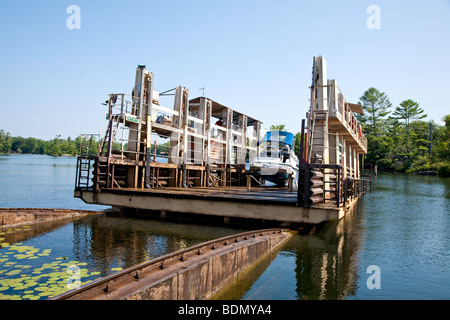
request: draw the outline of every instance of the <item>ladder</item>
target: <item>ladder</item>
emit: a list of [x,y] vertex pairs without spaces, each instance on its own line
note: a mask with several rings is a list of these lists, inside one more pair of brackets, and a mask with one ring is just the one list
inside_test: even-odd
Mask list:
[[[311,125],[311,131],[309,149],[310,163],[319,164],[323,164],[323,152],[325,148],[324,143],[325,137],[328,133],[328,110],[313,110],[313,117]],[[323,135],[321,136],[318,135],[319,131]]]
[[94,188],[94,179],[95,175],[90,173],[93,168],[93,166],[91,166],[91,161],[95,161],[90,157],[78,157],[77,162],[76,188],[78,190],[90,190]]
[[[110,151],[112,151],[112,147],[111,145],[111,150],[109,150],[109,146],[110,142],[112,144],[115,140],[116,133],[117,133],[120,122],[116,115],[110,115],[111,118],[110,118],[101,147],[100,146],[99,155],[102,156],[111,157]],[[115,127],[114,127],[114,122],[116,123]],[[105,148],[106,146],[106,151],[104,150]]]
[[[311,124],[310,150],[309,152],[311,164],[323,164],[324,159],[325,139],[328,134],[328,110],[313,110],[313,118]],[[311,168],[309,175],[309,183],[310,188],[309,192],[310,196],[308,200],[311,204],[324,202],[325,183],[324,178],[325,170],[320,168]]]

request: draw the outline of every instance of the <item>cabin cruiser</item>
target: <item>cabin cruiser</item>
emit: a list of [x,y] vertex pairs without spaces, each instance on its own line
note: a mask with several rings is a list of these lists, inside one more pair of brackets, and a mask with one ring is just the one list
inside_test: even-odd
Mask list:
[[284,186],[288,180],[291,173],[296,182],[297,180],[299,160],[294,151],[295,137],[292,133],[283,131],[273,130],[267,132],[259,145],[260,147],[260,152],[259,156],[254,158],[251,168],[256,174],[255,178],[271,182],[279,186]]

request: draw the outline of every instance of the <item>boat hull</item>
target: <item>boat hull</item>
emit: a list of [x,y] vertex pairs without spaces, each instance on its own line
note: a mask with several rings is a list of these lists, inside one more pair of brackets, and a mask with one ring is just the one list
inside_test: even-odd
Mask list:
[[256,179],[262,179],[273,183],[279,186],[284,186],[288,183],[289,177],[291,173],[297,182],[298,170],[297,168],[291,164],[274,161],[276,159],[262,159],[256,158],[251,168],[256,174]]

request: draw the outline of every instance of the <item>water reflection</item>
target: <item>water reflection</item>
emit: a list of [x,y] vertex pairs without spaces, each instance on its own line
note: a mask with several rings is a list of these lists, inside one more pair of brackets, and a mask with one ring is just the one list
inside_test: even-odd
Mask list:
[[209,227],[209,226],[144,219],[118,217],[111,215],[91,216],[73,223],[73,252],[77,261],[91,261],[92,267],[106,275],[112,265],[126,268],[165,254],[183,249],[199,243],[234,233],[242,232],[241,229],[221,227]]
[[350,295],[354,295],[358,287],[358,272],[359,264],[358,257],[361,249],[360,240],[348,235],[356,229],[361,230],[362,226],[360,220],[351,218],[355,213],[350,213],[344,220],[329,222],[321,226],[311,234],[304,234],[300,233],[294,236],[270,264],[264,272],[247,292],[243,296],[234,298],[247,300],[272,299],[292,300],[345,299]]
[[315,235],[309,236],[297,236],[286,250],[294,252],[296,260],[296,287],[297,299],[306,299],[310,300],[323,299],[345,299],[348,295],[352,295],[357,291],[358,269],[359,265],[358,260],[358,256],[361,249],[359,240],[349,236],[353,228],[361,228],[361,225],[357,224],[356,225],[349,215],[347,219],[336,222],[329,223]]

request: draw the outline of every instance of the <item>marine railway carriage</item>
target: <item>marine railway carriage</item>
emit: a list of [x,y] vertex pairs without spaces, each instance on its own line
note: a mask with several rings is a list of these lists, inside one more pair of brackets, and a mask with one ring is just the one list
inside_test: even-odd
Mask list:
[[[316,223],[336,217],[341,218],[348,207],[366,188],[366,180],[361,180],[359,167],[361,158],[367,151],[367,140],[358,126],[354,112],[361,112],[360,106],[347,103],[334,80],[326,80],[326,61],[321,57],[314,57],[310,107],[306,119],[302,123],[299,160],[298,189],[259,186],[252,177],[258,176],[251,168],[251,160],[260,155],[261,122],[206,97],[189,98],[189,90],[181,86],[162,92],[154,91],[154,75],[143,66],[137,67],[135,84],[131,94],[110,94],[107,103],[107,116],[108,124],[104,138],[98,140],[98,149],[96,155],[90,155],[85,147],[92,145],[82,140],[78,159],[74,194],[88,203],[111,205],[116,209],[121,207],[229,216],[273,220]],[[323,209],[314,213],[315,217],[310,217],[310,209]],[[274,216],[273,212],[279,212],[281,205],[284,213]],[[159,143],[160,153],[156,152]]]
[[[136,83],[130,96],[123,94],[111,94],[108,102],[108,127],[96,157],[79,157],[79,170],[77,188],[99,190],[106,188],[142,188],[226,186],[246,183],[242,175],[245,171],[246,158],[255,156],[258,152],[257,142],[260,134],[261,122],[205,97],[200,97],[189,100],[189,90],[181,86],[159,93],[153,89],[154,76],[142,66],[138,66],[136,74]],[[166,142],[165,152],[156,155],[156,140]],[[162,100],[168,97],[173,98],[173,109],[163,105]],[[95,167],[93,177],[88,175],[87,168]],[[119,150],[113,150],[113,141],[121,145]]]

